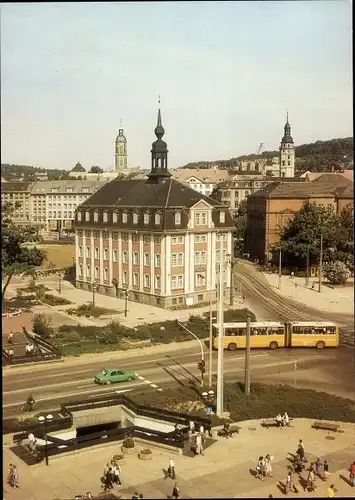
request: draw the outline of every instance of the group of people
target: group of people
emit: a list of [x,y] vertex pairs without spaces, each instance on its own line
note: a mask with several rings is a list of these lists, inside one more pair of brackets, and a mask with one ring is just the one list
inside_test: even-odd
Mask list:
[[32,343],[28,343],[25,348],[25,352],[26,356],[34,356],[34,345]]
[[263,481],[265,477],[272,477],[272,462],[274,457],[269,454],[268,453],[265,457],[261,456],[259,457],[258,462],[256,468],[256,477],[262,480]]
[[199,455],[199,454],[203,455],[203,448],[206,437],[204,427],[201,425],[198,432],[195,427],[195,423],[191,420],[189,423],[190,430],[189,428],[189,438],[191,447],[194,451],[195,455]]
[[19,481],[19,479],[17,469],[15,465],[10,463],[9,468],[7,482],[7,484],[14,488],[20,488]]
[[120,486],[122,483],[120,478],[121,472],[121,468],[117,462],[113,459],[112,459],[110,463],[107,463],[104,469],[102,481],[102,485],[105,491],[109,490],[113,488],[115,484]]
[[277,425],[279,428],[283,428],[289,426],[289,422],[290,422],[287,412],[284,412],[283,417],[279,412],[276,418]]

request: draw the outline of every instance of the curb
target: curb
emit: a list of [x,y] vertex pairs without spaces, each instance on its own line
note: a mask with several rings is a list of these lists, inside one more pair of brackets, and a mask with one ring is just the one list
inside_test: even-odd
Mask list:
[[48,364],[57,363],[64,363],[64,359],[62,358],[60,359],[51,360],[43,361],[39,361],[34,363],[30,363],[15,365],[8,365],[3,367],[3,371],[5,371],[9,369],[15,369],[15,368],[19,369],[20,372],[22,370],[20,369],[25,369],[29,368],[33,369],[34,367]]

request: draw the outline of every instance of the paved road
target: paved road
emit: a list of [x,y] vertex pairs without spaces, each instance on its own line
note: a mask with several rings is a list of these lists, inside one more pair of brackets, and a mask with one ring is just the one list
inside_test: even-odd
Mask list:
[[[5,417],[18,416],[23,403],[31,392],[39,404],[38,410],[52,409],[66,401],[120,391],[147,391],[163,389],[176,385],[177,381],[181,383],[199,382],[199,372],[196,365],[199,357],[195,345],[188,348],[179,346],[173,351],[152,354],[149,350],[127,356],[120,361],[117,355],[117,361],[87,360],[76,364],[72,358],[70,362],[56,363],[23,368],[12,367],[4,370],[3,381],[3,408]],[[312,349],[281,349],[277,351],[263,350],[252,350],[252,380],[259,381],[283,383],[322,390],[346,397],[353,397],[354,378],[351,378],[353,359],[348,349],[339,348],[320,351]],[[105,366],[110,367],[117,366],[122,369],[136,370],[140,378],[132,382],[99,387],[93,383],[93,376]],[[244,380],[244,352],[226,352],[224,358],[225,380]],[[214,353],[213,371],[217,368],[217,354]]]

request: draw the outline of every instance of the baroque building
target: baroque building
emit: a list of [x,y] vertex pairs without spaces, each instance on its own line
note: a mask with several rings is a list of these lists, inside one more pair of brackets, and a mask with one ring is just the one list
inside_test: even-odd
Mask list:
[[212,298],[216,300],[216,288],[219,282],[219,265],[220,251],[225,257],[223,275],[225,295],[229,294],[231,281],[227,256],[232,254],[232,233],[234,229],[233,221],[228,209],[218,201],[202,194],[188,186],[173,179],[168,169],[168,151],[166,142],[162,138],[165,134],[159,109],[155,134],[157,138],[152,144],[151,155],[151,169],[146,179],[114,180],[104,186],[81,205],[77,210],[75,220],[76,266],[76,287],[89,290],[94,286],[98,292],[121,297],[127,292],[130,300],[166,307],[182,307],[208,301],[212,289]]
[[282,138],[280,148],[280,170],[279,177],[294,177],[295,169],[295,148],[293,139],[291,135],[291,127],[288,120],[288,112],[287,114],[287,119],[286,123],[284,127],[284,135]]

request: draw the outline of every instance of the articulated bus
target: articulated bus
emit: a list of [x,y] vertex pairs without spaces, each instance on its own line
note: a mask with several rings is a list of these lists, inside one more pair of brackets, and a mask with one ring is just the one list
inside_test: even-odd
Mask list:
[[[274,349],[286,347],[315,347],[319,349],[327,347],[337,347],[339,343],[339,333],[337,324],[326,322],[292,322],[288,323],[274,322],[251,322],[251,348],[267,348]],[[238,349],[244,349],[246,346],[246,323],[224,323],[224,329],[223,344],[224,348],[232,351]],[[219,324],[213,324],[214,330],[213,348],[218,350],[218,344]]]

